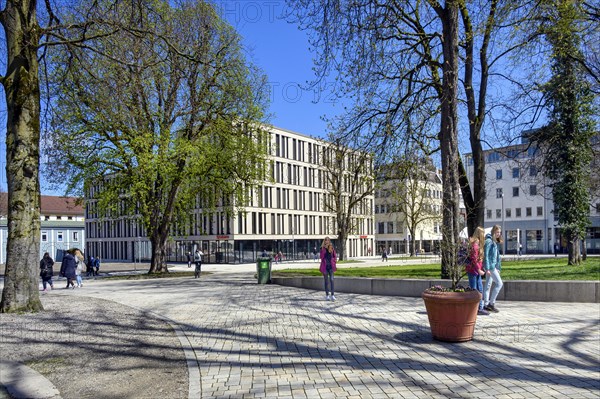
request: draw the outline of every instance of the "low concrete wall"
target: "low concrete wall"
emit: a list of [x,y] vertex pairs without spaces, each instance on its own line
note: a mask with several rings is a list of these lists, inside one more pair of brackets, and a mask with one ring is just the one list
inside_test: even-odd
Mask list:
[[[592,303],[600,303],[600,282],[594,281],[536,281],[511,280],[504,281],[504,285],[497,299],[507,301],[571,302]],[[335,277],[335,292],[341,292],[374,295],[420,297],[423,290],[434,285],[447,285],[449,280],[433,279],[428,280],[418,279],[384,279]],[[324,290],[323,277],[273,277],[272,282],[279,285],[318,290]]]

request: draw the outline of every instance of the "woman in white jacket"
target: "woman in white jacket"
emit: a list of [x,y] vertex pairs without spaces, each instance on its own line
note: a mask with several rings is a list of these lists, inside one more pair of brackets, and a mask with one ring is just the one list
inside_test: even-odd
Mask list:
[[85,267],[84,258],[82,253],[78,248],[74,251],[76,263],[76,275],[77,287],[82,287],[82,273]]

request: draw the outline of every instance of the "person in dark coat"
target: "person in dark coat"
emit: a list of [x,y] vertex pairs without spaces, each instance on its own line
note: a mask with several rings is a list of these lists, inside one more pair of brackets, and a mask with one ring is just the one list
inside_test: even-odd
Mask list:
[[94,260],[94,268],[95,270],[94,275],[97,276],[99,275],[99,271],[101,260],[100,262],[100,257],[96,256]]
[[74,290],[75,286],[74,280],[76,279],[76,261],[74,256],[68,251],[64,255],[61,265],[61,270],[60,274],[67,279],[67,286],[64,288],[69,288],[70,285]]
[[48,252],[46,252],[40,262],[40,276],[42,279],[43,291],[47,291],[47,285],[49,285],[51,290],[53,287],[53,279],[52,281],[53,273],[53,267],[54,261],[50,256]]

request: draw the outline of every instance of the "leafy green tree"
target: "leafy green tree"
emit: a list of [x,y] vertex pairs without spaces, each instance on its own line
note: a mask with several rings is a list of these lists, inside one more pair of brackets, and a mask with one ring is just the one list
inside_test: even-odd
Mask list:
[[569,265],[579,264],[581,260],[580,241],[584,238],[586,229],[589,224],[590,196],[590,167],[592,159],[592,138],[595,133],[593,102],[594,97],[581,62],[581,32],[579,23],[582,19],[581,11],[572,0],[548,0],[544,4],[545,23],[541,26],[552,49],[552,77],[543,89],[549,110],[549,123],[536,134],[535,140],[543,154],[543,169],[546,176],[550,179],[556,214],[562,234],[568,241]]
[[[97,1],[89,4],[86,14],[88,18],[81,24],[63,24],[56,13],[56,9],[63,5],[68,6],[68,2],[44,2],[41,7],[36,0],[6,0],[0,13],[0,23],[4,29],[5,39],[3,48],[6,52],[5,70],[0,78],[5,94],[7,115],[6,122],[6,167],[8,200],[7,209],[8,231],[5,279],[0,306],[0,312],[42,311],[38,287],[38,266],[40,243],[40,184],[39,180],[40,148],[40,115],[42,107],[40,100],[40,76],[40,62],[52,47],[65,45],[80,46],[86,44],[87,28],[99,22],[91,17],[100,5]],[[73,32],[73,41],[67,40],[61,33],[66,30]],[[114,1],[111,5],[117,5],[120,1]]]
[[54,58],[53,73],[56,83],[51,142],[47,154],[52,163],[49,178],[56,182],[68,182],[68,193],[82,195],[85,190],[90,197],[90,208],[100,219],[134,215],[139,230],[149,238],[152,248],[150,273],[166,271],[165,252],[167,241],[173,229],[181,231],[190,226],[191,209],[200,209],[205,215],[218,207],[228,212],[234,212],[234,204],[242,204],[249,185],[263,178],[268,141],[260,126],[267,96],[265,78],[247,62],[242,53],[239,35],[219,17],[212,5],[203,1],[191,1],[172,6],[170,2],[155,1],[131,14],[122,14],[118,8],[105,16],[106,26],[129,26],[110,35],[98,36],[89,47],[103,51],[72,47]]

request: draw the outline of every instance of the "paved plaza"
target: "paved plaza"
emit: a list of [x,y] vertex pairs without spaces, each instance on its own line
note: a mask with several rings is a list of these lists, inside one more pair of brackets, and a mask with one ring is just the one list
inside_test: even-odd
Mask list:
[[420,298],[389,297],[339,293],[335,302],[325,301],[323,292],[273,285],[258,285],[250,270],[228,268],[221,270],[213,264],[211,274],[203,274],[200,279],[178,278],[143,280],[98,280],[86,282],[84,288],[73,290],[57,290],[45,295],[87,297],[116,302],[169,321],[177,333],[188,362],[188,398],[565,398],[600,398],[600,304],[583,304],[518,302],[498,303],[500,313],[478,318],[473,342],[451,344],[434,341],[431,336],[423,302]]

